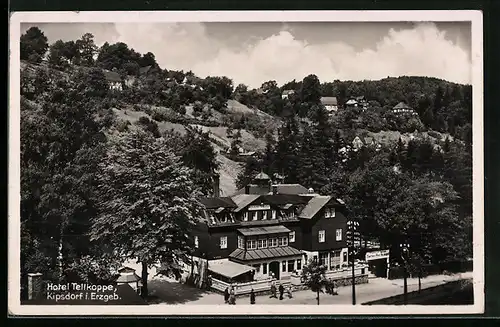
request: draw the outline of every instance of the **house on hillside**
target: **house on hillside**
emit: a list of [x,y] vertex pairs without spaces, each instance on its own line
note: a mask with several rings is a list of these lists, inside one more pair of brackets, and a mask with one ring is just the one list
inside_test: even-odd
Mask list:
[[104,73],[106,80],[108,83],[110,89],[113,90],[122,91],[122,80],[120,74],[116,72],[110,71],[104,71]]
[[368,102],[364,96],[358,96],[354,98],[356,99],[354,100],[359,104],[357,105],[363,109],[367,109],[368,107]]
[[347,109],[357,108],[358,107],[358,103],[354,98],[353,100],[352,98],[348,100],[345,105]]
[[355,152],[361,149],[364,145],[364,144],[360,137],[358,136],[357,136],[353,139],[352,144],[352,146]]
[[329,113],[333,113],[337,111],[338,109],[338,102],[336,97],[321,97],[321,102],[322,104]]
[[282,99],[285,100],[283,99],[288,99],[291,95],[295,94],[295,90],[283,90],[282,95]]
[[277,279],[286,280],[295,273],[300,273],[303,267],[310,259],[317,260],[327,267],[327,272],[333,272],[347,266],[349,254],[346,241],[347,223],[345,203],[331,196],[319,195],[299,184],[279,184],[264,173],[258,173],[251,183],[231,196],[223,197],[201,198],[200,202],[204,205],[204,222],[197,225],[192,234],[196,250],[194,256],[208,261],[208,269],[214,279],[234,281],[240,276],[247,276],[250,267],[254,280],[264,279],[273,276]]
[[410,107],[405,103],[403,102],[401,102],[399,103],[390,110],[395,114],[398,115],[417,115],[417,113]]

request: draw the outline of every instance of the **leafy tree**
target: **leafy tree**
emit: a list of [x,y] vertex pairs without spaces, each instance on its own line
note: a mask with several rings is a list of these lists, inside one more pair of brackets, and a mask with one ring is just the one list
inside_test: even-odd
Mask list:
[[238,154],[242,143],[241,137],[242,137],[240,128],[238,129],[234,135],[233,134],[231,145],[231,154],[236,155]]
[[178,276],[180,273],[178,263],[182,261],[189,261],[189,255],[195,246],[188,233],[196,224],[202,212],[202,206],[196,198],[200,195],[191,178],[192,174],[190,169],[183,166],[181,158],[174,154],[165,138],[154,138],[149,134],[138,130],[133,132],[119,135],[112,139],[106,160],[100,167],[101,203],[100,215],[93,220],[92,239],[107,243],[118,253],[125,258],[136,259],[142,264],[142,296],[148,297],[148,268],[159,262],[165,267],[166,272]]
[[238,188],[242,188],[251,183],[255,176],[262,171],[263,167],[261,161],[253,157],[249,157],[245,163],[244,169],[239,173],[236,182],[236,184]]
[[65,43],[61,40],[59,40],[50,46],[48,60],[51,65],[58,66],[62,66],[63,64],[67,64],[64,60],[63,52],[65,47]]
[[301,278],[304,285],[309,288],[312,292],[316,293],[316,298],[318,306],[320,303],[320,293],[325,293],[335,295],[334,287],[333,282],[327,279],[325,275],[327,269],[328,268],[324,265],[319,264],[317,260],[311,260],[308,264],[303,267],[302,272]]
[[306,102],[312,104],[319,104],[321,96],[320,83],[319,78],[315,75],[312,74],[305,77],[302,82],[301,95],[301,101]]
[[30,27],[20,38],[20,52],[21,60],[27,60],[31,62],[37,63],[41,62],[48,49],[48,39],[41,30],[37,27]]
[[76,45],[79,50],[80,56],[80,63],[85,66],[93,66],[95,61],[94,56],[97,52],[98,49],[94,41],[94,35],[90,33],[85,33],[82,38],[76,41]]

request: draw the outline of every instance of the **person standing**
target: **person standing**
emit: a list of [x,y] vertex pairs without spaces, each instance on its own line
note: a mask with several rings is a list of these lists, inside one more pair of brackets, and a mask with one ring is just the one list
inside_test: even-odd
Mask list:
[[229,287],[226,287],[225,291],[224,292],[224,300],[226,304],[229,302],[229,295],[230,297],[229,291]]
[[252,287],[250,294],[250,304],[255,304],[255,293],[253,288]]
[[235,292],[234,287],[231,287],[230,292],[229,300],[229,304],[233,305],[237,304],[235,303],[236,301]]
[[290,284],[287,289],[288,296],[289,298],[293,298],[292,291],[292,287]]
[[271,285],[271,294],[270,298],[277,298],[276,293],[276,286],[274,282],[274,280]]
[[279,287],[280,298],[278,299],[283,300],[284,288],[282,284],[280,284]]

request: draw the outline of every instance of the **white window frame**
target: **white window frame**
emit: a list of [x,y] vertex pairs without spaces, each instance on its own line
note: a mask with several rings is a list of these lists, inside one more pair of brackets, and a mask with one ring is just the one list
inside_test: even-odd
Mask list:
[[277,247],[278,245],[278,239],[276,238],[270,238],[268,243],[268,247],[270,248]]
[[194,244],[195,248],[199,248],[199,238],[198,236],[194,236]]
[[243,220],[246,221],[248,221],[248,212],[244,212],[243,216]]
[[280,237],[281,242],[280,246],[288,246],[288,237]]
[[227,249],[228,244],[227,243],[228,239],[227,241],[227,236],[221,236],[220,239],[220,249]]
[[294,243],[295,241],[295,231],[291,231],[289,234],[289,243]]
[[257,245],[257,240],[253,239],[249,239],[251,240],[247,240],[247,250],[252,250],[257,249],[258,243]]
[[336,241],[342,241],[342,229],[336,229]]
[[258,242],[258,248],[266,248],[268,247],[267,240],[268,239],[259,239]]
[[256,212],[253,212],[253,216],[252,219],[253,221],[257,221],[258,219],[258,211],[254,211]]
[[296,270],[298,271],[302,270],[302,261],[301,259],[297,259],[296,262]]
[[238,248],[240,249],[244,249],[245,247],[245,241],[243,236],[239,235],[238,236]]
[[325,230],[322,230],[318,231],[318,242],[320,243],[324,243],[326,239],[326,234]]
[[277,219],[277,211],[276,210],[272,210],[272,218],[270,219]]
[[287,261],[285,260],[286,261],[282,261],[282,272],[287,272]]
[[262,220],[267,220],[267,216],[268,212],[267,211],[263,211],[263,215]]

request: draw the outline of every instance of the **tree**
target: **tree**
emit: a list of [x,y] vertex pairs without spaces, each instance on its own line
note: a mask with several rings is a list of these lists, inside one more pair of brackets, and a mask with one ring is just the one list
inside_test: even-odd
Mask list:
[[241,146],[242,142],[241,137],[242,137],[240,128],[238,129],[234,135],[233,135],[231,143],[231,150],[230,148],[231,154],[236,155],[239,153]]
[[334,295],[336,294],[333,283],[325,277],[325,273],[327,269],[326,265],[322,265],[316,260],[311,260],[308,264],[303,267],[302,272],[301,278],[304,285],[309,288],[312,292],[316,293],[316,298],[318,306],[320,303],[320,293],[325,293]]
[[76,45],[79,50],[81,62],[82,65],[86,66],[90,66],[94,65],[95,59],[94,61],[94,56],[97,52],[97,47],[94,41],[94,35],[90,33],[85,33],[82,38],[76,41]]
[[65,43],[61,40],[59,40],[50,46],[48,60],[51,65],[57,66],[61,66],[66,63],[64,60],[63,52],[65,47]]
[[142,296],[148,297],[148,268],[157,263],[162,263],[167,273],[179,276],[180,270],[178,263],[182,261],[187,262],[194,247],[194,242],[189,235],[189,231],[195,226],[202,214],[202,206],[197,199],[200,194],[193,182],[191,169],[183,166],[181,158],[173,153],[166,138],[155,138],[137,129],[136,131],[119,135],[112,139],[105,162],[100,166],[101,208],[99,216],[94,219],[91,233],[92,239],[110,244],[115,251],[125,258],[136,259],[142,264]]
[[41,62],[48,49],[48,39],[41,30],[37,27],[30,27],[20,38],[20,54],[21,60],[26,60],[37,63]]
[[317,76],[312,74],[305,77],[302,82],[301,95],[301,101],[306,102],[312,104],[319,104],[321,96],[321,87],[320,82]]

